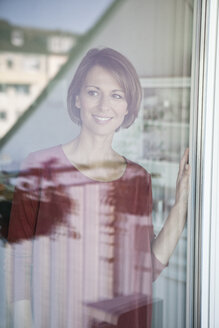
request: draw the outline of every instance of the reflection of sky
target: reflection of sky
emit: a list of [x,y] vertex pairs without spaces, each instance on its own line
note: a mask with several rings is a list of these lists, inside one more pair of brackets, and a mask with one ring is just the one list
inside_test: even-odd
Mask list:
[[98,18],[113,0],[36,0],[0,0],[0,19],[5,19],[14,24],[33,27],[49,29],[60,29],[75,32],[85,32]]

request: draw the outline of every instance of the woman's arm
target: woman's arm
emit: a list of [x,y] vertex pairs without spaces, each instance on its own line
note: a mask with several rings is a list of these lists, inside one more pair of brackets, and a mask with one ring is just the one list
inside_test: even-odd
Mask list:
[[187,148],[181,160],[177,179],[176,188],[176,194],[175,203],[171,210],[167,219],[162,229],[155,240],[153,242],[152,246],[152,250],[155,256],[161,263],[165,265],[168,263],[169,259],[173,252],[180,237],[184,227],[186,221],[187,215],[188,196],[189,188],[190,167],[188,163],[189,149]]

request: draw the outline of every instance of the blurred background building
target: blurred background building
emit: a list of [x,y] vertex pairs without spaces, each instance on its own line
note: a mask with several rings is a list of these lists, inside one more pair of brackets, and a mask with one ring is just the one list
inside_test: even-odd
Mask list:
[[68,58],[69,51],[75,46],[78,37],[76,34],[58,31],[25,28],[20,26],[12,25],[6,21],[0,19],[0,137],[4,136],[17,120],[34,101],[43,89],[59,70]]

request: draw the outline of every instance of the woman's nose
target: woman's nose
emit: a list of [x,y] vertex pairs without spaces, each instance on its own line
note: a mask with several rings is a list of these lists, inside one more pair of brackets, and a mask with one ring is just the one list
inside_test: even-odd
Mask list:
[[99,106],[100,111],[104,111],[103,112],[108,110],[110,106],[110,101],[108,96],[102,95],[100,99]]

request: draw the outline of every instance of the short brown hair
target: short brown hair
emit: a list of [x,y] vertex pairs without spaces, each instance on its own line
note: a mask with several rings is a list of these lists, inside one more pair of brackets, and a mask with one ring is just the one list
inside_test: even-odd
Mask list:
[[141,87],[138,76],[134,67],[131,63],[125,56],[118,52],[110,48],[106,48],[100,49],[94,48],[90,49],[82,60],[78,67],[71,83],[68,90],[67,105],[69,114],[72,120],[79,125],[81,125],[80,111],[78,109],[75,105],[76,96],[79,95],[82,86],[90,69],[95,66],[100,66],[105,69],[109,71],[113,75],[124,90],[128,107],[128,114],[126,115],[121,127],[126,128],[130,126],[134,121],[138,114],[140,106],[142,96],[142,92]]

